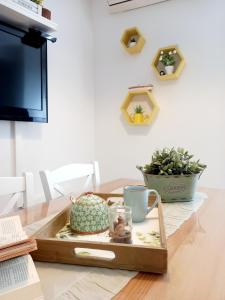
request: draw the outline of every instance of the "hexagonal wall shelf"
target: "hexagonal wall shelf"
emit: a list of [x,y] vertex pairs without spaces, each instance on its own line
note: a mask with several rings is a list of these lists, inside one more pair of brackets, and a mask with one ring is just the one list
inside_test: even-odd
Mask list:
[[[155,99],[153,95],[149,90],[143,89],[131,89],[128,93],[122,104],[121,109],[122,112],[124,117],[129,124],[134,125],[147,125],[151,123],[155,118],[159,110],[159,108]],[[135,108],[140,105],[143,109],[143,113],[141,119],[136,115],[135,117]]]
[[125,30],[121,38],[121,43],[126,51],[131,54],[140,53],[145,43],[145,40],[139,29],[137,27],[133,27]]
[[[153,69],[161,81],[162,80],[166,80],[177,79],[180,75],[183,69],[185,64],[185,60],[181,52],[177,46],[176,45],[172,45],[167,47],[161,48],[158,50],[152,62],[152,65]],[[167,54],[171,54],[174,58],[175,59],[174,70],[169,71],[166,71],[166,67],[164,65],[160,60],[160,58],[162,55],[162,53]]]

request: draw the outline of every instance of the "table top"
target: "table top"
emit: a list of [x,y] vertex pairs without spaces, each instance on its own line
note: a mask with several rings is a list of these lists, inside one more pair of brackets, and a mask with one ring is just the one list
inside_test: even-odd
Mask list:
[[[159,275],[144,273],[140,273],[128,283],[126,287],[113,298],[117,300],[126,299],[179,300],[205,300],[209,299],[216,300],[225,300],[225,287],[224,283],[225,273],[225,256],[223,252],[225,244],[225,190],[206,188],[200,188],[199,191],[206,193],[208,198],[197,212],[192,215],[190,219],[183,224],[168,240],[168,253],[169,257],[168,270],[167,274]],[[71,202],[67,199],[61,199],[46,203],[42,203],[19,212],[23,225],[30,224],[46,217],[60,210]],[[118,179],[102,185],[94,191],[108,193],[114,190],[129,184],[135,184],[138,182],[127,179]]]

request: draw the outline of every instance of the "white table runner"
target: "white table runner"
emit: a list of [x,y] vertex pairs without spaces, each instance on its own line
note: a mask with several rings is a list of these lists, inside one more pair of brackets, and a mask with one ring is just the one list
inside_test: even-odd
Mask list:
[[[118,293],[137,273],[132,271],[114,270],[104,268],[86,267],[71,265],[35,262],[41,281],[45,297],[45,300],[90,300],[106,300],[110,299]],[[174,233],[191,215],[199,209],[207,197],[206,194],[200,193],[196,193],[195,198],[190,202],[168,203],[163,203],[163,210],[166,235],[168,237]],[[33,224],[25,228],[28,234],[33,233],[50,220],[54,215]],[[122,191],[120,188],[120,190],[113,191],[117,193]]]

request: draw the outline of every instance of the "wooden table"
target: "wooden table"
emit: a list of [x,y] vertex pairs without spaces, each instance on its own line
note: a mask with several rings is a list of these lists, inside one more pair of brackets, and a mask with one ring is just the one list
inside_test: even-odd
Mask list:
[[[133,279],[126,286],[114,299],[126,299],[171,300],[225,300],[225,256],[224,252],[225,244],[225,190],[212,189],[206,188],[201,188],[198,190],[207,193],[208,198],[198,212],[194,213],[191,218],[182,225],[178,231],[169,238],[168,243],[169,258],[168,273],[164,275],[160,275],[140,273]],[[40,204],[22,211],[19,213],[22,219],[24,225],[32,223],[60,210],[70,203],[68,199],[61,200],[53,201],[49,204]],[[124,179],[119,179],[100,186],[96,191],[101,192],[110,192],[125,185],[137,183],[135,181]]]

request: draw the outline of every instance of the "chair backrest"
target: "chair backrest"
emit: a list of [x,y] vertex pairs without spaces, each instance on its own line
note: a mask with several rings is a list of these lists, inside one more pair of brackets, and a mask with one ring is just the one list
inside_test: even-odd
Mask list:
[[23,202],[22,207],[27,207],[28,203],[32,202],[34,194],[33,175],[32,173],[25,172],[23,176],[19,177],[0,177],[0,196],[3,196],[10,195],[10,197],[6,205],[0,212],[1,215],[4,214],[11,212],[14,207],[17,203],[22,194],[23,198]]
[[57,198],[60,196],[65,196],[66,194],[65,190],[58,184],[74,179],[79,179],[77,178],[87,177],[83,189],[87,188],[91,181],[94,188],[100,184],[99,166],[98,162],[94,161],[93,163],[83,164],[72,164],[64,166],[52,171],[46,170],[40,172],[40,176],[45,195],[46,201],[49,201]]

